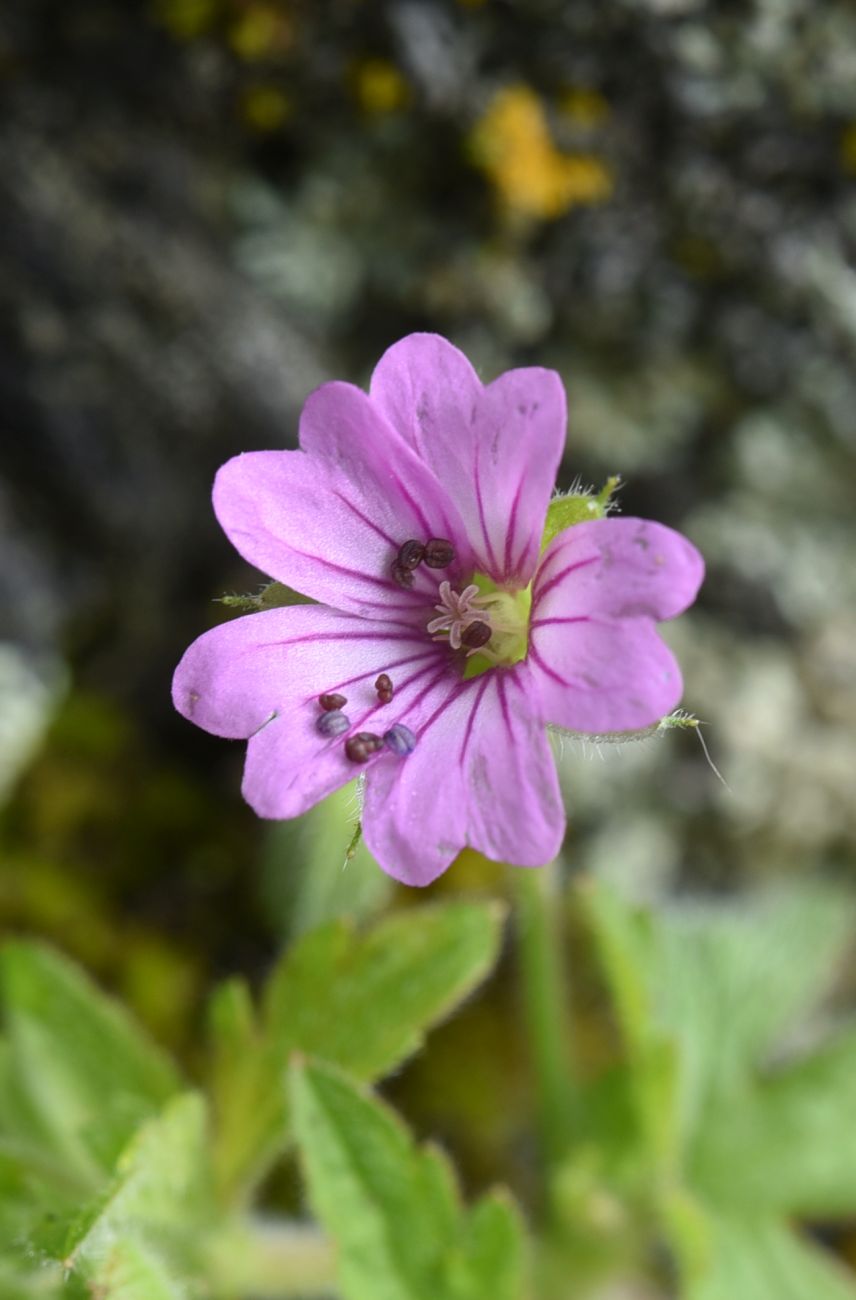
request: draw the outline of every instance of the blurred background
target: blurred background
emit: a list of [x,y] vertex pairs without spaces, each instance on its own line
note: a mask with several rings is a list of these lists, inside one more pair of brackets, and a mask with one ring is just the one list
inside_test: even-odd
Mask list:
[[[567,743],[560,758],[570,813],[568,870],[601,873],[632,898],[731,893],[769,879],[851,878],[856,864],[856,533],[852,527],[856,452],[856,9],[844,0],[337,0],[8,0],[0,12],[0,856],[0,926],[47,936],[84,963],[192,1066],[202,1001],[213,980],[236,971],[260,977],[286,939],[332,909],[370,910],[385,903],[386,881],[364,855],[340,871],[357,813],[347,795],[298,826],[260,824],[239,799],[242,748],[201,734],[171,712],[170,674],[187,643],[226,614],[218,596],[255,590],[262,579],[231,551],[209,508],[214,469],[239,450],[293,445],[302,399],[331,376],[364,383],[384,347],[411,330],[438,330],[464,349],[485,378],[520,363],[555,367],[566,382],[571,412],[563,485],[622,474],[621,508],[682,528],[708,557],[709,575],[698,606],[667,633],[685,669],[686,699],[731,790],[717,782],[692,731],[607,751]],[[392,1093],[416,1126],[447,1139],[473,1186],[500,1174],[526,1187],[527,1092],[503,977],[394,1083]],[[504,889],[504,877],[468,859],[428,892]],[[591,993],[591,1052],[598,1054],[596,994]]]

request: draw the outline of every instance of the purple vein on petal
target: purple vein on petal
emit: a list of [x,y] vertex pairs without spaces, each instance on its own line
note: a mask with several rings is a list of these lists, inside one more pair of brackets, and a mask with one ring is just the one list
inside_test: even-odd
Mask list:
[[505,684],[504,675],[497,674],[497,692],[504,724],[509,738],[509,742],[512,747],[515,745],[515,739],[511,723],[507,701],[505,693]]
[[479,468],[480,454],[480,447],[476,442],[474,468],[474,485],[480,525],[486,548],[486,557],[493,568],[494,572],[498,577],[501,572],[501,567],[498,563],[494,552],[491,540],[487,531]]
[[[270,649],[312,642],[351,640],[394,641],[399,642],[410,640],[417,644],[422,644],[421,638],[415,634],[410,638],[406,638],[400,633],[384,633],[369,631],[358,632],[318,632],[288,639],[262,642],[255,642],[240,654],[250,654],[260,649]],[[355,616],[354,621],[359,622],[359,618]]]
[[459,756],[459,762],[463,762],[474,726],[476,715],[486,690],[491,681],[491,674],[486,674],[473,702],[467,721]]
[[536,628],[550,625],[586,623],[594,621],[588,615],[561,617],[559,616],[536,619],[530,622],[529,627],[530,633]]
[[518,508],[524,484],[522,475],[518,483],[513,499],[505,542],[504,557],[504,577],[509,577],[519,565],[523,558],[526,548],[515,566],[512,565],[512,550],[516,529]]
[[[401,588],[390,579],[386,579],[349,567],[301,550],[286,542],[287,549],[295,555],[308,560],[319,565],[323,568],[330,569],[350,577],[381,587],[392,595],[400,595],[405,593],[405,589]],[[235,537],[246,537],[252,539],[252,534],[243,530],[234,529],[231,535]]]
[[544,673],[559,684],[568,688],[577,690],[582,689],[578,684],[565,678],[550,666],[545,661],[534,646],[530,644],[529,653],[529,658],[535,662]]
[[598,562],[602,557],[598,554],[575,562],[565,568],[548,580],[546,584],[537,589],[533,603],[533,611],[537,608],[544,596],[572,573]]
[[425,533],[426,539],[431,536],[431,529],[426,517],[422,509],[412,496],[406,487],[392,468],[389,468],[389,474],[391,479],[399,491],[414,513]]
[[[431,672],[437,657],[433,656],[434,662],[428,664],[414,673],[404,681],[396,685],[396,697],[409,687]],[[376,713],[387,706],[378,702],[374,704],[364,712],[358,721],[351,724],[351,730],[359,729]],[[441,672],[430,685],[432,686],[449,670],[444,666]],[[413,705],[402,700],[405,717],[408,711]],[[414,703],[421,699],[421,694]]]
[[[446,697],[418,731],[420,739],[447,709],[451,706],[470,685],[470,681],[462,681],[449,691]],[[423,692],[419,699],[423,698],[427,692]],[[435,680],[439,681],[440,677]]]
[[[328,693],[338,693],[344,688],[377,676],[379,671],[389,671],[406,666],[426,658],[437,659],[437,647],[431,647],[420,652],[388,663],[381,659],[383,669],[376,667],[329,686]],[[317,693],[313,693],[304,697],[304,703],[310,703],[317,698]]]
[[374,521],[361,510],[345,495],[338,491],[338,489],[333,489],[333,494],[358,518],[393,548],[397,552],[401,544],[393,538]]

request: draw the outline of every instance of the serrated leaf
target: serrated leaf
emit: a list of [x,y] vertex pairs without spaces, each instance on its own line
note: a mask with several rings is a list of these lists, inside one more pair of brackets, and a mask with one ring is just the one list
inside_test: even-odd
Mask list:
[[673,1041],[680,1063],[675,1107],[681,1148],[691,1140],[712,1100],[742,1090],[753,1077],[765,1054],[810,1010],[832,979],[850,935],[853,907],[834,893],[805,891],[759,899],[736,906],[672,908],[652,915],[628,909],[601,886],[587,890],[586,900],[631,1051],[640,1065],[656,1039]]
[[[663,1125],[678,1123],[669,1161],[653,1146],[655,1178],[665,1179],[657,1197],[667,1234],[693,1283],[688,1294],[698,1300],[856,1300],[854,1281],[794,1235],[785,1216],[851,1214],[856,1208],[856,1142],[853,1138],[853,1080],[856,1076],[856,1030],[850,1030],[793,1066],[770,1068],[770,1052],[800,1022],[830,984],[850,935],[852,905],[833,893],[805,892],[757,900],[741,906],[670,909],[650,916],[631,911],[603,889],[588,890],[589,910],[625,1030],[637,1100],[647,1095],[650,1105],[639,1104],[640,1115],[660,1114]],[[658,1040],[674,1052],[676,1090],[671,1100],[658,1091],[652,1072]]]
[[712,1221],[710,1248],[705,1269],[698,1275],[688,1279],[686,1291],[687,1300],[856,1300],[856,1277],[819,1249],[799,1239],[789,1228],[773,1220],[745,1217],[740,1219],[723,1218]]
[[343,921],[322,927],[292,949],[268,985],[263,1016],[269,1033],[290,1051],[297,1049],[337,1064],[361,1078],[372,1079],[395,1067],[421,1045],[427,1027],[449,1013],[489,971],[497,955],[503,912],[500,905],[456,902],[442,906],[417,908],[386,918],[361,937]]
[[483,1296],[495,1300],[520,1300],[525,1288],[525,1240],[519,1211],[510,1196],[501,1190],[495,1190],[482,1198],[471,1210],[467,1227],[468,1243],[460,1263],[458,1279],[453,1279],[455,1296],[465,1300],[482,1300]]
[[808,891],[757,899],[736,907],[702,908],[665,914],[659,924],[658,956],[653,994],[666,1025],[680,1033],[695,1055],[697,1075],[707,1077],[711,1087],[728,1087],[733,1079],[754,1069],[759,1061],[812,1007],[830,984],[852,933],[853,905],[834,894]]
[[448,1162],[434,1149],[416,1147],[402,1124],[387,1106],[365,1094],[341,1074],[317,1063],[293,1067],[291,1089],[295,1127],[316,1211],[338,1244],[340,1283],[345,1300],[485,1300],[519,1300],[523,1285],[523,1250],[519,1221],[510,1203],[497,1193],[487,1198],[469,1214],[462,1208]]
[[118,1241],[99,1267],[91,1294],[98,1296],[98,1300],[186,1300],[190,1293],[186,1285],[170,1274],[164,1261],[154,1253],[128,1238]]
[[385,919],[361,935],[346,921],[331,922],[296,943],[273,974],[264,997],[260,1046],[231,1084],[222,1074],[216,1100],[219,1119],[218,1156],[221,1184],[227,1191],[242,1187],[262,1173],[287,1141],[285,1103],[279,1083],[292,1052],[299,1051],[331,1061],[367,1081],[383,1076],[420,1047],[428,1028],[446,1016],[485,976],[497,956],[503,913],[497,904],[455,903],[439,907],[415,908]]
[[76,1300],[70,1290],[64,1287],[61,1271],[57,1268],[43,1268],[33,1269],[22,1266],[18,1268],[11,1260],[0,1258],[0,1300],[59,1300],[61,1295],[63,1300]]
[[820,1218],[852,1214],[856,1208],[856,1129],[853,1122],[856,1093],[856,1029],[850,1029],[798,1063],[751,1084],[740,1097],[709,1109],[698,1135],[693,1155],[692,1178],[708,1199],[717,1205]]
[[96,1185],[140,1122],[157,1111],[180,1084],[171,1063],[115,1002],[100,991],[79,968],[51,949],[34,943],[12,942],[0,949],[0,988],[8,1045],[0,1069],[0,1130],[31,1147],[57,1156],[85,1184]]
[[60,1255],[66,1267],[80,1272],[85,1278],[100,1282],[109,1268],[118,1246],[129,1239],[167,1259],[186,1262],[198,1247],[200,1236],[212,1223],[211,1178],[207,1154],[207,1119],[204,1101],[197,1093],[184,1093],[170,1101],[161,1115],[145,1124],[119,1159],[115,1178],[105,1192],[83,1212],[69,1228]]

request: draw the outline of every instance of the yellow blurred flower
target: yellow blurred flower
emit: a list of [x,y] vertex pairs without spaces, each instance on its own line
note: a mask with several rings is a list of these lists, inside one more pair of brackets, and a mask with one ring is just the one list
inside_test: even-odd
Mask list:
[[245,61],[251,62],[281,53],[292,44],[293,36],[291,25],[282,12],[271,5],[259,4],[250,6],[232,26],[229,33],[229,43],[236,54]]
[[155,7],[156,17],[166,26],[173,36],[183,40],[188,40],[200,35],[212,25],[217,15],[219,7],[218,0],[157,0]]
[[271,132],[276,130],[289,119],[293,111],[292,100],[279,87],[270,85],[255,85],[246,89],[241,99],[241,117],[248,126],[260,132]]
[[381,115],[392,112],[404,106],[409,98],[409,85],[398,69],[390,62],[380,59],[369,59],[358,65],[354,73],[354,83],[356,97],[363,111],[375,115]]
[[556,218],[573,206],[602,202],[610,197],[613,187],[612,175],[604,162],[592,155],[562,153],[551,138],[542,102],[528,86],[520,85],[505,89],[497,95],[473,132],[471,142],[475,160],[491,179],[503,204],[509,209],[522,215],[547,219]]

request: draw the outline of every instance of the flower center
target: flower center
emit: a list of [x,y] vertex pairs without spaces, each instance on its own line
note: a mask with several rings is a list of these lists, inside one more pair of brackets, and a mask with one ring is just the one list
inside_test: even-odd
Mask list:
[[443,581],[438,588],[439,603],[434,606],[439,616],[428,621],[427,630],[438,641],[447,640],[453,650],[465,650],[467,660],[463,676],[470,678],[498,666],[509,666],[524,658],[528,647],[528,627],[531,602],[531,587],[514,592],[498,588],[492,580],[481,574],[475,574],[472,582],[460,592],[455,591],[448,581]]

